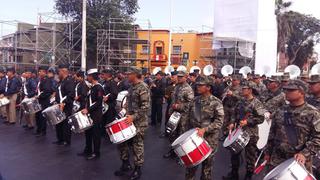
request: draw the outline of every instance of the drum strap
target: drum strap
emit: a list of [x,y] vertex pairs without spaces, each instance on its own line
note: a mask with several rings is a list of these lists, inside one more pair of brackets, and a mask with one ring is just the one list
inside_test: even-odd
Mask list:
[[23,87],[24,95],[28,96],[28,92],[26,86],[26,82],[24,82]]
[[80,84],[81,83],[78,83],[75,88],[75,97],[78,97],[78,88]]
[[194,115],[197,122],[200,122],[201,120],[201,100],[202,99],[198,98],[197,99],[195,102],[195,114]]
[[40,79],[37,85],[37,92],[38,96],[41,94],[40,89],[40,84],[41,80]]
[[8,90],[9,80],[7,76],[6,81],[5,92],[9,91]]
[[[89,105],[90,107],[96,103],[94,102],[93,104],[91,94],[91,90],[89,90]],[[101,86],[103,89],[103,86],[99,83],[91,87],[93,88],[95,86]],[[102,104],[103,106],[103,101]]]
[[131,87],[129,90],[129,92],[127,98],[128,106],[128,110],[130,113],[133,109],[132,101],[132,97],[133,91]]
[[297,134],[296,124],[293,118],[293,114],[287,110],[284,113],[284,126],[285,130],[288,140],[289,144],[293,147],[296,147],[298,143],[298,139]]

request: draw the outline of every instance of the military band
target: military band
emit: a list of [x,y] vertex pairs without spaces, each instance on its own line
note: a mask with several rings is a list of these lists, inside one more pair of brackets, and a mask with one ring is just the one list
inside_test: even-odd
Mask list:
[[[310,172],[319,175],[319,161],[318,157],[320,149],[320,75],[301,75],[298,80],[285,73],[281,76],[272,76],[268,78],[255,74],[231,74],[226,76],[219,73],[203,77],[197,69],[189,74],[185,71],[173,71],[168,74],[159,71],[152,75],[132,66],[121,73],[111,69],[90,69],[86,71],[71,72],[68,65],[61,65],[56,69],[39,66],[37,74],[31,69],[26,69],[21,77],[16,73],[14,68],[0,68],[0,98],[1,102],[0,111],[1,117],[8,126],[14,125],[17,119],[16,110],[19,106],[18,97],[22,96],[22,101],[26,99],[37,99],[42,109],[33,114],[28,114],[24,111],[24,128],[31,130],[36,126],[35,133],[37,137],[47,136],[47,124],[52,122],[42,113],[48,108],[58,104],[60,110],[65,116],[64,120],[55,125],[57,140],[55,144],[67,147],[71,145],[71,134],[75,127],[71,123],[70,117],[79,112],[88,119],[89,126],[82,129],[81,133],[85,133],[84,148],[77,154],[89,160],[100,159],[101,138],[110,136],[106,127],[110,123],[123,119],[124,124],[118,130],[122,131],[129,126],[134,125],[135,131],[133,137],[117,144],[119,158],[122,162],[121,167],[113,175],[123,177],[128,175],[131,180],[141,179],[145,157],[145,146],[144,141],[149,122],[152,126],[163,123],[167,127],[170,123],[177,126],[160,137],[169,139],[168,152],[162,156],[169,159],[179,160],[179,164],[185,166],[185,180],[195,180],[198,167],[202,166],[200,179],[205,180],[215,179],[213,166],[216,153],[221,150],[221,141],[226,141],[240,129],[249,136],[247,143],[237,153],[230,151],[231,165],[228,173],[222,178],[233,180],[243,179],[247,180],[254,179],[257,172],[257,164],[264,160],[268,162],[264,173],[266,174],[288,159],[293,158]],[[197,137],[206,142],[212,150],[210,154],[191,166],[187,166],[177,151],[171,145],[191,129],[197,130]],[[258,140],[262,138],[259,132],[264,130],[259,125],[268,122],[271,126],[267,142],[263,149],[258,148]],[[246,167],[246,173],[245,177],[238,175],[243,154]],[[127,90],[126,101],[118,95]],[[179,114],[178,121],[172,122],[175,114]],[[198,147],[203,154],[203,147]],[[133,160],[129,159],[132,153]],[[162,108],[166,108],[164,114]]]

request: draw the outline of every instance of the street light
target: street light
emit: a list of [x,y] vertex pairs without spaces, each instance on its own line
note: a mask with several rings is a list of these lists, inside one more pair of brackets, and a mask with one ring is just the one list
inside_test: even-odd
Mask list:
[[86,0],[83,0],[83,5],[82,22],[82,45],[81,62],[81,68],[84,72],[86,69],[86,49],[87,51],[86,42]]

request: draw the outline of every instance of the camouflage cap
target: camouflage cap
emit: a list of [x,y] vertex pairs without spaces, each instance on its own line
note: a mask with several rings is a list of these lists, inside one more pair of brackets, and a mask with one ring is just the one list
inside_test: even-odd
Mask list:
[[288,73],[284,73],[281,77],[281,81],[289,81],[290,79],[290,74]]
[[308,73],[304,73],[300,75],[299,78],[300,79],[309,79],[309,74]]
[[197,85],[211,85],[211,83],[208,77],[202,76],[200,76],[198,82],[197,80]]
[[289,81],[288,85],[284,86],[283,89],[286,90],[301,90],[305,92],[308,92],[308,86],[304,81],[300,80],[293,80]]
[[130,67],[127,72],[129,74],[142,74],[142,70],[140,68],[134,67]]
[[243,81],[242,84],[242,88],[245,88],[256,89],[257,87],[255,83],[251,81]]
[[280,76],[272,75],[268,80],[268,81],[273,82],[281,82],[281,77]]
[[308,83],[319,83],[320,81],[320,75],[312,75],[308,81]]
[[254,74],[252,78],[254,79],[258,79],[262,77],[258,74]]
[[177,76],[181,77],[186,76],[186,72],[182,71],[178,71]]

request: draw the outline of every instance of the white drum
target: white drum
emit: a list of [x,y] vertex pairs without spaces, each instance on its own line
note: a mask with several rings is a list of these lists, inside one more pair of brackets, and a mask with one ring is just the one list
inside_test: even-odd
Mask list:
[[174,150],[174,151],[180,159],[183,164],[187,167],[193,167],[198,165],[201,163],[210,156],[213,150],[212,149],[204,138],[198,136],[198,131],[195,129],[191,129],[183,134],[173,142],[171,146]]
[[259,135],[259,139],[257,143],[258,150],[259,149],[263,149],[266,145],[268,141],[269,134],[271,126],[271,120],[264,119],[266,120],[261,124],[258,125]]
[[132,138],[136,135],[136,128],[133,123],[130,125],[129,125],[125,122],[126,118],[127,117],[120,119],[113,121],[113,122],[106,125],[106,130],[111,142],[115,144],[120,144]]
[[42,107],[39,102],[38,99],[34,98],[28,99],[30,98],[25,98],[21,103],[21,105],[23,109],[26,112],[24,113],[30,114],[34,114],[42,110]]
[[52,125],[56,125],[60,123],[66,119],[66,117],[65,113],[60,110],[59,104],[55,104],[57,105],[54,105],[45,109],[42,113],[45,118],[49,120],[49,121]]
[[117,112],[120,112],[124,107],[126,103],[126,99],[128,94],[128,91],[121,91],[118,95],[116,99],[116,108]]
[[7,105],[11,102],[10,101],[7,97],[4,97],[0,99],[0,107],[3,106]]
[[276,167],[270,172],[265,176],[263,180],[316,180],[316,178],[311,174],[300,164],[293,158],[290,159],[282,163]]
[[170,117],[166,125],[166,132],[170,134],[171,133],[175,131],[178,126],[181,116],[182,115],[178,112],[174,112]]
[[75,133],[81,133],[88,129],[89,129],[93,126],[93,122],[91,118],[90,118],[86,115],[82,114],[82,112],[78,112],[68,118],[68,122],[71,126],[71,130]]
[[231,132],[225,140],[223,144],[224,147],[230,150],[234,153],[236,154],[242,151],[249,142],[250,140],[250,135],[246,132],[245,132],[240,128],[238,128]]

